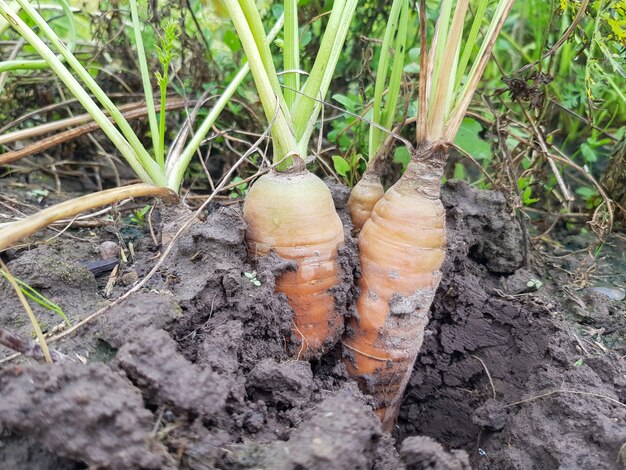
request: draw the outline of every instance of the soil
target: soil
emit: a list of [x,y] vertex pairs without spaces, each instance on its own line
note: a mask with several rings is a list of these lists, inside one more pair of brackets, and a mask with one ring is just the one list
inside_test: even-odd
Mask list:
[[[555,258],[540,256],[530,248],[528,236],[500,193],[476,190],[461,182],[448,182],[443,191],[448,230],[448,254],[423,345],[392,436],[382,431],[367,399],[346,376],[338,347],[317,362],[291,360],[298,348],[290,333],[292,312],[283,296],[274,293],[275,276],[294,266],[272,255],[251,266],[244,245],[245,226],[239,206],[217,207],[184,234],[148,285],[53,346],[76,361],[52,366],[34,364],[20,358],[0,363],[0,457],[3,469],[321,469],[626,469],[626,303],[590,289],[575,290],[568,274],[552,265]],[[81,232],[32,249],[11,250],[6,253],[12,273],[61,306],[73,324],[118,297],[153,268],[160,252],[147,228],[122,231],[124,237],[133,237],[134,262],[121,265],[116,286],[107,290],[108,272],[95,276],[84,264],[99,257],[96,247],[103,241],[117,241],[118,231]],[[337,306],[347,315],[352,314],[353,278],[359,271],[354,239],[348,235],[341,259],[345,284],[336,292]],[[0,281],[0,323],[28,338],[31,328],[6,281]],[[48,333],[64,328],[58,315],[35,304],[35,312]],[[155,235],[167,240],[176,224],[176,211],[163,209]],[[345,188],[333,187],[335,202],[349,234]],[[583,267],[580,259],[568,258],[568,271]],[[538,291],[527,286],[533,278],[543,281]],[[623,276],[623,265],[611,267],[613,276]],[[625,247],[617,245],[612,253],[618,260]],[[12,353],[0,348],[0,359]]]

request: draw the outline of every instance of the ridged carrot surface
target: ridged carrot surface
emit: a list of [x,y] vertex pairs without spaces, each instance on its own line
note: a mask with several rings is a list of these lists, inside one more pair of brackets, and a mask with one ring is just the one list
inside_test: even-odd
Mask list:
[[412,162],[400,180],[386,192],[384,196],[375,206],[370,218],[364,225],[359,237],[359,244],[362,276],[359,281],[360,293],[357,303],[358,318],[348,323],[344,340],[344,362],[351,376],[357,380],[362,390],[376,398],[375,408],[385,428],[391,429],[396,419],[401,399],[423,340],[429,309],[441,278],[440,269],[444,258],[445,232],[444,208],[439,198],[441,168],[433,170],[430,163]]
[[307,171],[295,173],[272,173],[262,176],[252,187],[246,198],[243,210],[244,218],[247,224],[246,240],[252,257],[265,256],[272,250],[282,258],[297,261],[297,270],[284,272],[276,281],[276,291],[285,293],[294,312],[294,335],[302,344],[295,356],[301,360],[320,356],[336,343],[343,330],[343,316],[335,310],[334,297],[329,289],[339,284],[338,248],[344,241],[343,226],[336,212],[329,189],[319,178]]

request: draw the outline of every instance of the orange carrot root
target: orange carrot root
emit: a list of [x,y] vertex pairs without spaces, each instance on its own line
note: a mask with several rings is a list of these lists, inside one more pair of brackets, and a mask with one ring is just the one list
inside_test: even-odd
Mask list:
[[358,233],[369,218],[372,211],[375,205],[384,195],[384,189],[378,175],[367,171],[352,190],[348,202],[348,207],[350,211],[351,219],[354,226],[354,232]]
[[276,281],[276,291],[285,293],[294,312],[294,323],[293,334],[302,343],[296,356],[299,360],[319,357],[337,342],[343,330],[343,317],[335,308],[333,295],[328,290],[340,283],[337,255],[338,248],[344,241],[343,226],[336,212],[329,189],[319,178],[306,171],[294,173],[272,173],[262,176],[252,187],[245,201],[243,213],[247,226],[246,238],[250,253],[253,258],[264,256],[273,251],[283,258],[297,261],[297,270],[283,273]]
[[351,376],[357,380],[362,390],[376,398],[376,410],[386,429],[391,430],[396,420],[400,403],[414,363],[422,343],[430,306],[441,278],[440,269],[444,258],[445,236],[444,208],[439,198],[440,181],[446,154],[440,149],[431,153],[428,161],[413,159],[402,178],[385,193],[384,197],[376,204],[370,218],[364,225],[359,238],[362,275],[359,282],[361,292],[357,304],[358,318],[348,324],[344,338],[344,362]]

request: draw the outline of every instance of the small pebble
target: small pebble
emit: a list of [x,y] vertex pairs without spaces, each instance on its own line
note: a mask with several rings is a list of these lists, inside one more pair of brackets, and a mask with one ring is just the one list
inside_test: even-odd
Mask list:
[[117,258],[120,252],[120,248],[118,244],[114,242],[110,241],[105,241],[100,244],[99,251],[101,258],[104,259]]
[[133,284],[138,281],[138,275],[136,271],[132,270],[122,275],[120,281],[121,279],[122,284],[126,286],[129,286]]
[[626,292],[622,289],[610,287],[591,287],[590,290],[603,295],[613,300],[620,301],[624,300],[626,297]]

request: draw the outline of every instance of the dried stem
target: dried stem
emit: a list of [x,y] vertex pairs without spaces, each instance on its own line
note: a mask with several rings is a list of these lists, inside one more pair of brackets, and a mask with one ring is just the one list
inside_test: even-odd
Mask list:
[[[0,327],[0,344],[25,356],[40,361],[45,361],[46,359],[43,349],[36,341],[29,341],[21,337],[12,331],[4,327]],[[68,362],[76,362],[68,356],[53,349],[48,350],[51,359],[53,363]]]
[[17,242],[61,219],[74,217],[82,212],[90,210],[124,200],[129,198],[138,197],[154,196],[171,203],[179,202],[178,196],[171,190],[167,188],[154,186],[149,184],[142,183],[123,187],[111,189],[87,195],[70,200],[45,209],[37,213],[11,224],[0,230],[0,251],[5,250]]

